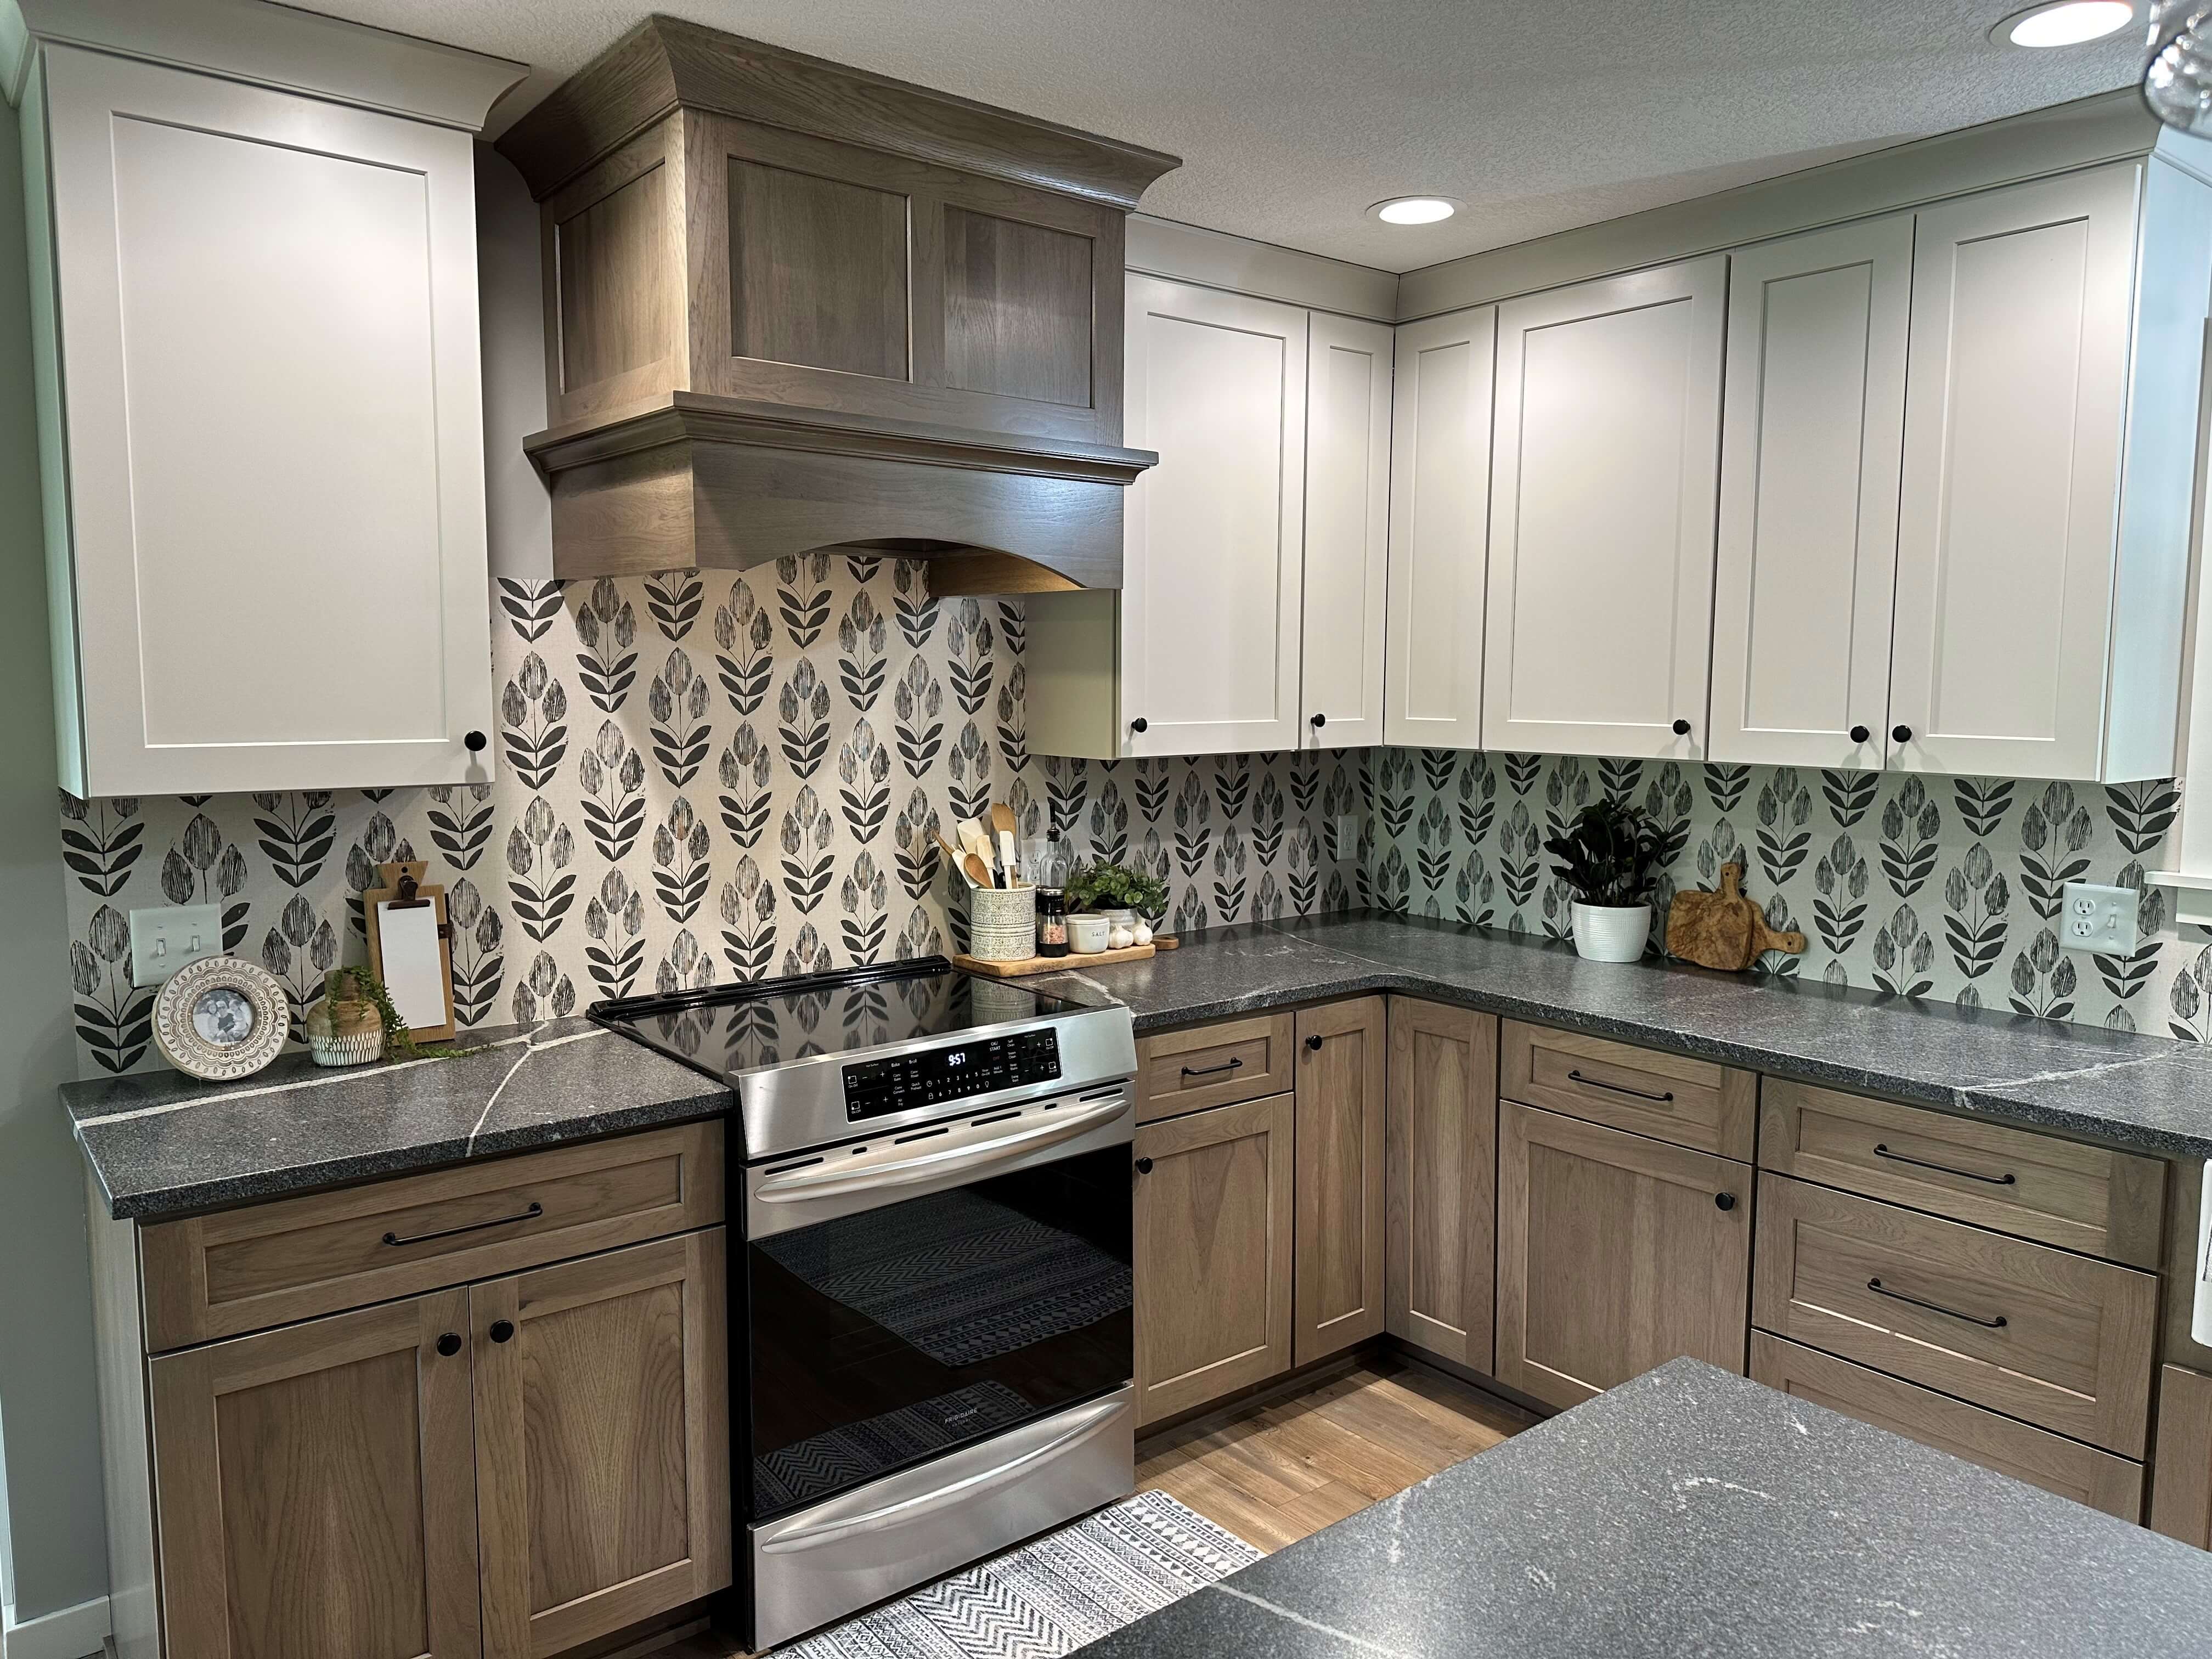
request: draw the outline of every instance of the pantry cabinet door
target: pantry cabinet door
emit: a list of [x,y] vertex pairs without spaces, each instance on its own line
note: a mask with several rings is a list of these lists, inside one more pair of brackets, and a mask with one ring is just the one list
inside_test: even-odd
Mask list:
[[1482,731],[1487,749],[1689,760],[1705,757],[1727,258],[1718,255],[1519,299],[1500,306]]
[[1869,769],[1882,766],[1888,726],[1889,658],[1912,253],[1912,218],[1905,214],[1765,244],[1731,256],[1709,754],[1715,761]]
[[1310,316],[1306,415],[1308,432],[1301,675],[1302,744],[1311,748],[1369,746],[1382,742],[1387,544],[1389,502],[1393,330],[1385,325],[1316,312]]
[[2141,163],[2125,163],[1968,197],[1917,215],[1891,697],[1892,768],[1941,773],[2084,779],[2099,776],[2130,347],[2130,299]]
[[52,274],[58,294],[58,428],[46,465],[67,466],[68,588],[57,593],[57,643],[79,734],[64,781],[78,794],[127,795],[448,783],[487,780],[491,701],[472,143],[466,133],[100,53],[53,46],[45,52]]
[[1383,741],[1394,746],[1479,749],[1482,746],[1483,635],[1497,307],[1484,307],[1402,325],[1397,330],[1389,564],[1389,623]]
[[1126,304],[1125,441],[1161,457],[1126,493],[1124,584],[1120,608],[1123,753],[1134,756],[1257,752],[1297,747],[1301,729],[1298,678],[1305,490],[1308,313],[1300,307],[1132,276]]

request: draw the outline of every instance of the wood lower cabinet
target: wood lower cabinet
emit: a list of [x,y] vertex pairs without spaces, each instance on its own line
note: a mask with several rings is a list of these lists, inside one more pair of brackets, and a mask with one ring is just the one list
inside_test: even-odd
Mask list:
[[1689,1355],[1740,1375],[1744,1372],[1748,1311],[1753,1170],[1729,1160],[1508,1102],[1499,1106],[1498,1320],[1494,1376],[1511,1387],[1560,1407],[1573,1405],[1675,1357]]
[[2143,1471],[2140,1464],[1817,1351],[1755,1330],[1752,1336],[1751,1378],[1777,1389],[2132,1522],[2142,1515]]
[[1287,1093],[1140,1126],[1135,1138],[1134,1258],[1136,1364],[1140,1425],[1204,1404],[1288,1370],[1292,1362],[1292,1308],[1295,1103]]
[[732,1572],[724,1231],[718,1227],[477,1285],[468,1291],[473,1352],[484,1652],[488,1659],[541,1659],[726,1586]]
[[1302,1365],[1382,1334],[1385,1322],[1385,1093],[1387,1028],[1383,999],[1370,996],[1303,1011],[1297,1017],[1293,1363]]
[[2160,1372],[2155,1461],[2148,1525],[2154,1530],[2204,1549],[2212,1549],[2212,1376],[2168,1364]]
[[1394,996],[1389,1001],[1386,1127],[1386,1328],[1395,1336],[1480,1372],[1492,1370],[1495,1299],[1498,1020],[1492,1015]]
[[457,1659],[480,1654],[477,1489],[472,1443],[469,1292],[454,1289],[155,1358],[149,1367],[167,1659]]

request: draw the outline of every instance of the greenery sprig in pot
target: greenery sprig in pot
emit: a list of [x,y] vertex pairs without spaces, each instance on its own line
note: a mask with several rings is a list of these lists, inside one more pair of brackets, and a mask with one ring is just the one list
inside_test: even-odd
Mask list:
[[1121,864],[1100,861],[1077,868],[1069,878],[1064,892],[1069,913],[1070,949],[1083,954],[1150,940],[1152,923],[1164,915],[1169,901],[1166,887],[1158,878]]
[[1633,962],[1642,956],[1651,927],[1650,890],[1661,849],[1662,834],[1639,808],[1607,798],[1591,804],[1571,820],[1565,834],[1546,841],[1545,848],[1557,860],[1553,872],[1572,890],[1572,934],[1578,954],[1588,961]]

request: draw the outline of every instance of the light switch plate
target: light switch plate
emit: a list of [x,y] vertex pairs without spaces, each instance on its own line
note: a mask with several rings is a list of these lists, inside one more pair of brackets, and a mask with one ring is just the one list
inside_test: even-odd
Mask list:
[[2131,888],[2067,882],[2063,890],[2059,934],[2063,947],[2104,955],[2126,955],[2136,950],[2138,941],[2138,892]]
[[218,904],[132,909],[129,914],[133,984],[141,988],[161,984],[192,961],[224,954],[222,939],[222,908]]

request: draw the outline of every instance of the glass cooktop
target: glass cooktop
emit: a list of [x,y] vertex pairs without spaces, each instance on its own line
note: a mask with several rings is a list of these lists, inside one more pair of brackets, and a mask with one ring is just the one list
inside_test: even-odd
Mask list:
[[1082,1009],[1090,1006],[1012,981],[983,978],[959,971],[940,957],[846,969],[829,974],[714,988],[667,996],[600,1002],[589,1010],[592,1018],[718,1079],[830,1053],[848,1054]]

